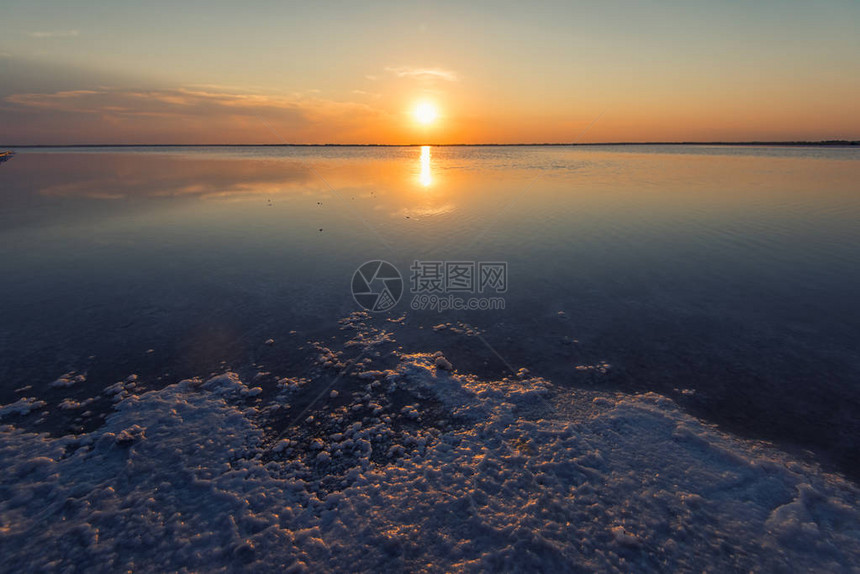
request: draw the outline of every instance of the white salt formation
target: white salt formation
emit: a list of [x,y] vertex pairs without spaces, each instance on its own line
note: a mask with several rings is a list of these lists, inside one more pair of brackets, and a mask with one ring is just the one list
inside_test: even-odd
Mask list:
[[[103,427],[86,435],[51,438],[8,425],[0,427],[0,556],[17,571],[202,571],[211,572],[358,571],[471,572],[511,570],[533,572],[781,571],[848,572],[860,562],[860,516],[855,485],[766,446],[730,437],[681,412],[672,401],[655,394],[630,396],[564,391],[529,373],[494,382],[458,372],[439,353],[398,354],[391,365],[362,361],[358,372],[339,382],[339,394],[327,393],[313,415],[280,433],[270,427],[288,418],[281,403],[303,392],[319,395],[331,380],[273,379],[273,403],[231,371],[207,380],[187,380],[139,395],[125,383],[111,389],[118,403]],[[355,320],[356,340],[372,349],[389,338]],[[23,399],[0,410],[21,415],[37,402]],[[319,363],[340,363],[349,358],[327,348]]]

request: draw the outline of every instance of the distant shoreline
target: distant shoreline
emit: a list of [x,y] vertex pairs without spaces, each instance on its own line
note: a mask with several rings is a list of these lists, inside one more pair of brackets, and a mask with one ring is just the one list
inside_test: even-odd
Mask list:
[[422,146],[443,147],[578,147],[601,146],[700,146],[799,147],[849,147],[860,146],[860,140],[828,140],[826,141],[760,141],[738,142],[616,142],[580,143],[488,143],[466,144],[457,143],[451,144],[420,143],[400,144],[308,144],[304,143],[274,144],[130,144],[101,143],[97,144],[0,144],[0,148],[94,148],[109,147],[113,148],[128,147],[162,147],[166,148],[187,147],[418,147]]

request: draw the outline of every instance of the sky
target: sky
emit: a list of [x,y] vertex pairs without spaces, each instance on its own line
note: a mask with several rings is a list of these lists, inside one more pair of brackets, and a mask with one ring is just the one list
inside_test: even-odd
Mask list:
[[[808,1],[783,0],[729,1],[484,2],[208,1],[165,2],[4,0],[0,13],[0,144],[146,143],[151,144],[308,143],[534,143],[640,141],[860,140],[860,3],[856,0]],[[427,125],[415,120],[414,109],[422,103],[434,107],[437,117]]]

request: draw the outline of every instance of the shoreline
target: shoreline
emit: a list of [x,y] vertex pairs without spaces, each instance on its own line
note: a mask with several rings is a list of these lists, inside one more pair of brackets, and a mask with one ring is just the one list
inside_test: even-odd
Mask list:
[[821,141],[761,141],[739,142],[708,141],[698,142],[611,142],[576,143],[571,142],[553,143],[454,143],[445,144],[429,143],[386,144],[358,143],[339,144],[333,143],[316,144],[310,143],[280,143],[276,144],[266,143],[244,144],[204,144],[190,143],[182,144],[108,143],[86,144],[25,144],[19,145],[7,144],[0,147],[24,149],[41,148],[95,148],[156,147],[173,148],[196,147],[388,147],[392,148],[429,146],[436,147],[586,147],[609,146],[714,146],[737,147],[823,147],[827,148],[842,147],[850,148],[860,146],[860,140],[825,140]]
[[[238,564],[261,571],[276,571],[291,563],[313,570],[330,570],[349,562],[357,572],[382,568],[416,570],[424,563],[444,564],[442,570],[491,569],[501,561],[520,570],[585,569],[603,571],[635,563],[645,570],[753,569],[760,562],[772,569],[846,568],[860,552],[855,484],[760,441],[750,441],[723,432],[682,411],[674,401],[656,393],[623,394],[590,389],[564,389],[523,369],[514,377],[484,379],[450,364],[443,353],[404,348],[363,311],[342,318],[346,342],[329,347],[309,339],[320,375],[312,379],[274,371],[246,378],[231,370],[181,380],[157,389],[133,374],[100,392],[114,406],[98,429],[55,437],[3,423],[0,458],[8,472],[0,483],[11,495],[0,505],[5,517],[4,550],[10,558],[39,567],[79,565],[163,571],[190,565],[195,570],[222,571]],[[20,416],[43,407],[36,399],[23,399],[5,409]],[[314,410],[300,409],[312,395],[318,397]],[[72,395],[72,378],[55,387]],[[359,364],[347,358],[356,355],[370,359]]]

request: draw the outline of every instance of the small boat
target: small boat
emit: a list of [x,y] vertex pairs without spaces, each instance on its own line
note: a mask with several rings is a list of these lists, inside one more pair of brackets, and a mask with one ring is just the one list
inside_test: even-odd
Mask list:
[[15,152],[10,151],[6,151],[4,152],[0,152],[0,163],[12,158],[15,154]]

